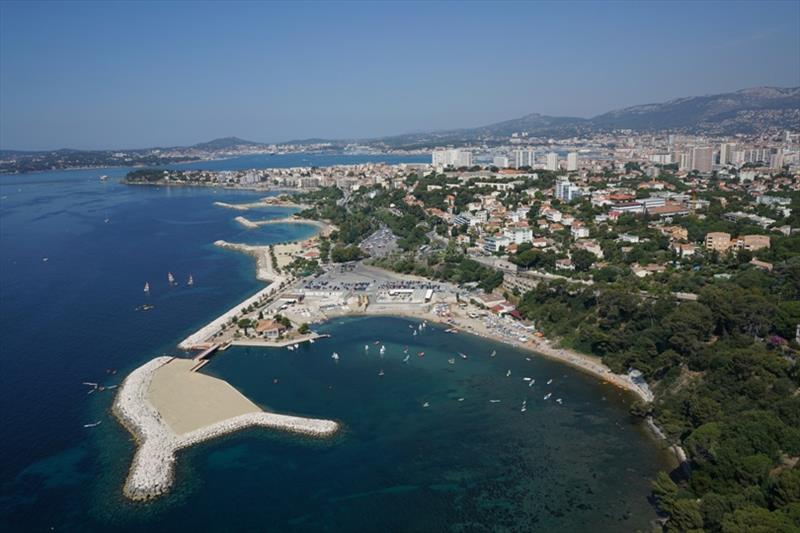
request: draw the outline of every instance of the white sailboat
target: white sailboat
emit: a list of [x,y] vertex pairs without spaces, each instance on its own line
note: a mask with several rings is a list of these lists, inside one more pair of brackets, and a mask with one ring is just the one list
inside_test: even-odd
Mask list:
[[552,393],[547,393],[549,394],[545,395],[543,399],[546,400],[548,400],[552,395]]
[[337,352],[333,352],[332,356],[331,357],[333,360],[338,362],[339,360],[339,356]]
[[492,357],[492,358],[496,356],[496,350],[493,350],[491,354],[490,353],[490,357]]
[[173,275],[171,272],[168,272],[168,283],[172,286],[177,285],[177,284]]
[[150,291],[150,289],[149,282],[146,282],[143,290],[145,293],[149,293]]
[[511,375],[511,370],[508,370],[506,376],[506,377],[510,377]]
[[188,278],[187,284],[188,286],[192,286],[194,283],[193,278],[194,277],[190,274]]

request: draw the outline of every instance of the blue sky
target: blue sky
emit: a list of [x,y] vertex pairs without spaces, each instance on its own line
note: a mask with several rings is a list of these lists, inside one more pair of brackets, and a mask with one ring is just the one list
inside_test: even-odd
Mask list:
[[725,2],[393,3],[211,3],[101,2],[0,3],[0,147],[21,149],[146,147],[190,144],[228,135],[269,142],[312,137],[366,137],[425,130],[477,126],[535,112],[554,115],[592,116],[616,108],[685,96],[729,91],[759,85],[800,86],[800,2],[739,2]]

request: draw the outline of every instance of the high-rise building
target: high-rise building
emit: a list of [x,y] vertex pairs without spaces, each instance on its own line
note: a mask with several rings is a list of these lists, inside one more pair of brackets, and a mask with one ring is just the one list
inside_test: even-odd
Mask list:
[[570,152],[567,156],[567,171],[578,171],[578,152]]
[[514,151],[515,168],[529,167],[533,167],[535,163],[535,159],[536,155],[534,150],[530,149],[520,149]]
[[684,152],[679,154],[679,170],[683,171],[690,170],[692,166],[692,154]]
[[493,159],[493,166],[500,168],[508,168],[509,166],[509,161],[508,157],[502,156],[495,156]]
[[782,148],[778,148],[775,153],[771,154],[770,159],[770,168],[775,169],[781,169],[784,164],[784,156]]
[[692,164],[691,168],[701,173],[711,173],[713,160],[713,149],[710,147],[694,147],[692,150]]
[[731,163],[732,161],[733,152],[734,152],[737,146],[733,143],[722,143],[720,147],[719,158],[719,164],[723,166]]
[[472,166],[473,162],[472,153],[468,151],[455,149],[448,150],[436,150],[432,152],[432,162],[433,166],[437,166],[446,167],[450,166],[458,168]]
[[555,171],[559,169],[559,165],[558,154],[554,152],[549,152],[546,157],[546,169],[551,171]]

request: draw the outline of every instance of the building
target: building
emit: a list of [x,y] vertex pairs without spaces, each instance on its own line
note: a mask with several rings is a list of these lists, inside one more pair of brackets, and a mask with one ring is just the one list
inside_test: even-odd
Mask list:
[[512,240],[506,236],[494,236],[490,237],[486,237],[484,240],[484,250],[489,253],[495,253],[500,252],[506,248],[510,243],[511,245]]
[[567,171],[578,171],[578,152],[570,152],[567,156]]
[[549,152],[546,157],[546,170],[552,171],[556,171],[559,169],[559,165],[558,154],[554,152]]
[[711,250],[719,252],[727,252],[731,246],[731,236],[729,233],[721,232],[709,232],[705,238],[705,247],[707,250]]
[[560,177],[556,180],[555,189],[555,197],[562,201],[569,202],[581,196],[581,189],[578,187],[570,183],[569,179],[565,177]]
[[505,230],[504,235],[512,242],[516,244],[530,243],[533,239],[532,229],[528,228],[512,228]]
[[287,328],[282,324],[273,320],[266,319],[264,320],[259,320],[255,327],[255,332],[260,335],[266,338],[278,338]]
[[750,251],[754,251],[766,248],[770,248],[770,237],[765,235],[745,235],[739,237],[736,241],[736,246],[738,248]]
[[719,165],[723,166],[727,165],[733,162],[733,154],[736,148],[736,145],[732,143],[722,143],[720,147],[719,158]]
[[710,147],[694,147],[692,150],[692,164],[691,169],[706,174],[711,173],[713,162],[713,149]]
[[493,159],[493,166],[500,168],[508,168],[509,166],[509,161],[508,157],[502,156],[495,156]]
[[473,165],[473,157],[471,152],[457,149],[450,149],[446,150],[436,150],[432,152],[432,165],[436,167],[446,167],[450,166],[458,168],[463,167],[468,167]]
[[520,149],[514,151],[515,168],[529,167],[533,167],[535,164],[535,159],[536,155],[534,150],[530,149]]

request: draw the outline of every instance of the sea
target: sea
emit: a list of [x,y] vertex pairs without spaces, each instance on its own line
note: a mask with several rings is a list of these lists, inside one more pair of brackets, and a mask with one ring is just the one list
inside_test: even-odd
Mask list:
[[[338,318],[317,327],[332,337],[294,350],[231,347],[202,370],[227,381],[265,409],[283,413],[336,419],[344,428],[336,438],[321,441],[251,429],[179,452],[174,491],[150,503],[129,502],[121,491],[136,444],[110,413],[115,389],[94,390],[119,384],[127,373],[156,355],[180,353],[176,346],[185,336],[263,287],[250,257],[213,246],[214,240],[266,244],[307,238],[314,228],[291,224],[245,229],[233,221],[236,214],[213,203],[252,202],[266,193],[201,187],[128,186],[119,182],[129,169],[115,168],[0,176],[0,526],[5,531],[609,531],[649,530],[656,515],[650,500],[650,478],[672,465],[670,456],[641,423],[628,415],[631,396],[566,366],[486,339],[444,332],[440,326],[391,317]],[[252,156],[172,166],[176,168],[232,169],[350,164],[368,161],[423,162],[421,157],[292,154]],[[282,218],[293,210],[273,207],[251,212],[250,218]],[[173,273],[179,285],[170,287],[167,273]],[[382,357],[376,342],[387,347]]]

